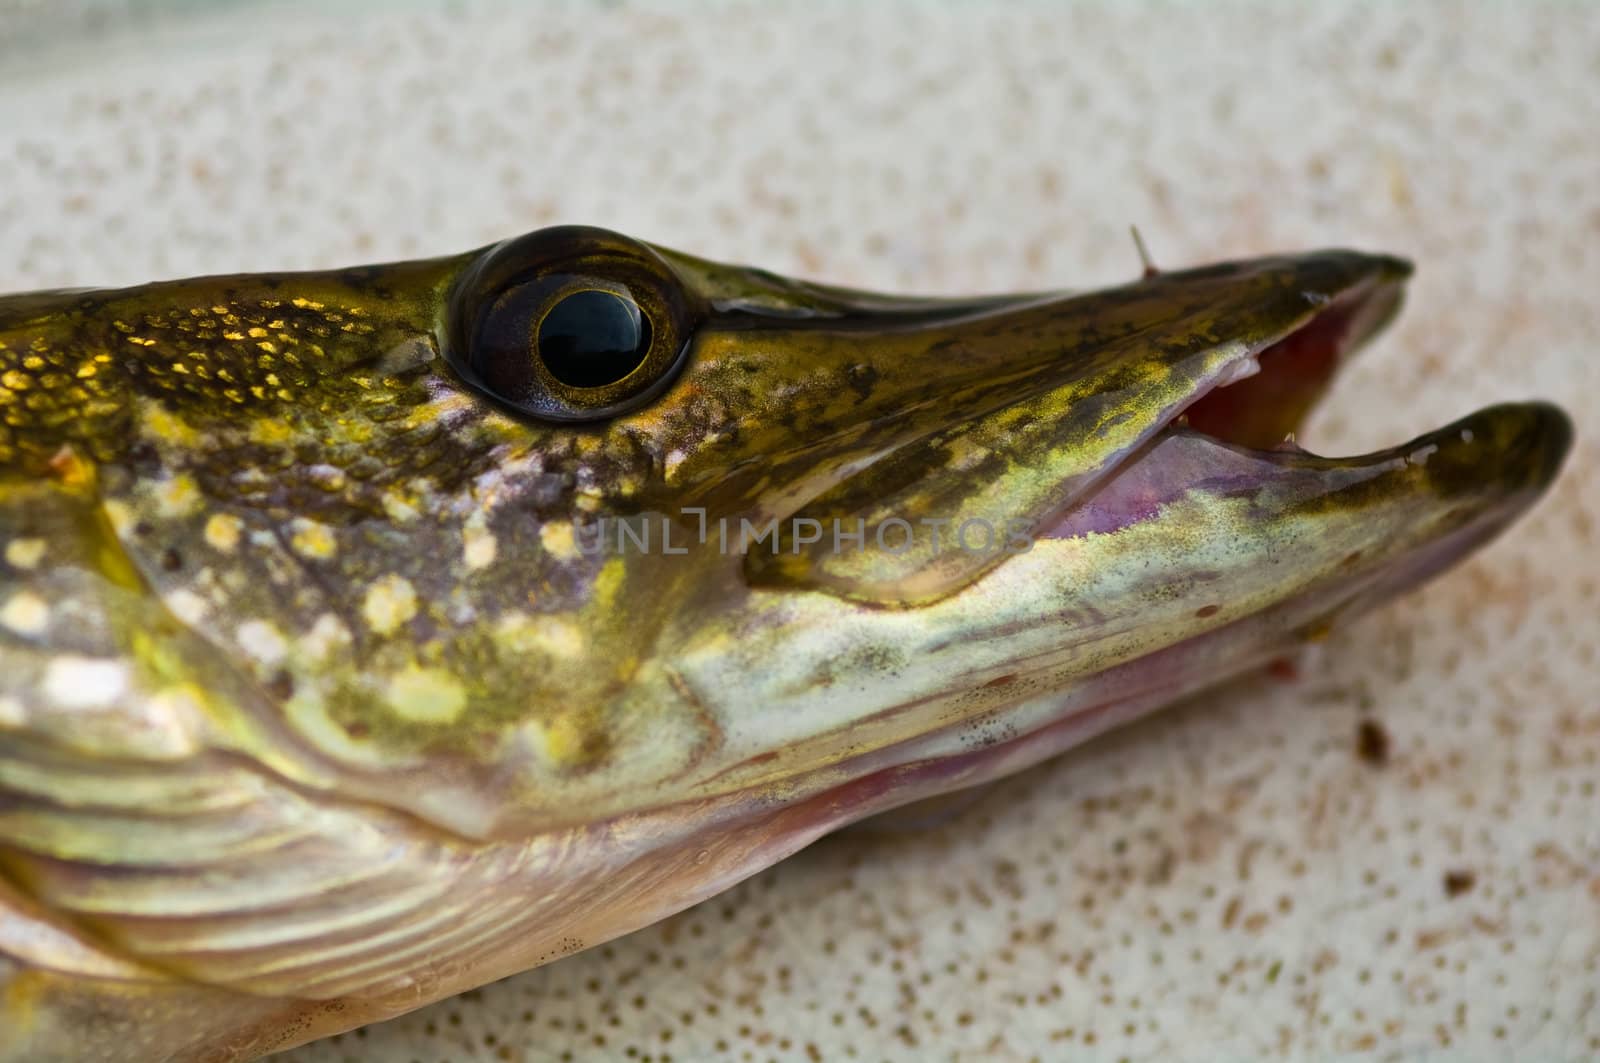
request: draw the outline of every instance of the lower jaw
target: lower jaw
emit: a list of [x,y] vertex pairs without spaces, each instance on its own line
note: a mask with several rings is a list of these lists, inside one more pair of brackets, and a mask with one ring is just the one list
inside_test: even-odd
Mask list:
[[[552,889],[549,873],[536,873],[523,895],[549,898],[529,906],[516,931],[517,945],[482,962],[477,982],[536,965],[561,941],[592,945],[657,921],[734,885],[833,831],[879,813],[1014,774],[1189,695],[1292,652],[1332,623],[1368,610],[1447,567],[1510,524],[1543,491],[1565,446],[1551,417],[1502,410],[1470,422],[1486,428],[1512,418],[1533,451],[1514,461],[1503,452],[1496,468],[1483,470],[1483,483],[1454,500],[1421,494],[1372,534],[1373,550],[1345,555],[1314,534],[1307,540],[1325,555],[1317,568],[1261,576],[1277,593],[1237,599],[1226,615],[1194,611],[1161,648],[1087,674],[1020,675],[997,685],[989,664],[968,673],[970,683],[985,685],[986,708],[978,713],[938,715],[943,699],[972,691],[942,691],[914,714],[926,729],[844,760],[572,829],[573,844],[552,840],[584,858],[558,874],[573,889]],[[1119,503],[1070,517],[1058,531],[1070,538],[1139,517],[1137,478],[1114,487]],[[1308,456],[1264,455],[1213,441],[1200,443],[1194,461],[1215,473],[1212,450],[1219,449],[1250,463],[1307,464],[1305,475],[1319,491],[1330,464]],[[1194,482],[1183,467],[1156,464],[1141,483],[1159,495],[1171,484]],[[1077,519],[1096,525],[1086,531],[1071,524]]]
[[975,741],[970,720],[783,783],[780,791],[747,790],[683,807],[641,813],[629,830],[649,833],[653,820],[672,841],[640,860],[659,863],[649,911],[636,911],[632,925],[643,925],[714,895],[834,831],[873,815],[1015,774],[1172,703],[1296,651],[1309,640],[1308,632],[1324,633],[1330,621],[1360,614],[1444,569],[1499,532],[1523,507],[1508,502],[1429,542],[1246,616],[1078,681],[1072,688],[992,709],[993,732],[1016,735],[992,742]]

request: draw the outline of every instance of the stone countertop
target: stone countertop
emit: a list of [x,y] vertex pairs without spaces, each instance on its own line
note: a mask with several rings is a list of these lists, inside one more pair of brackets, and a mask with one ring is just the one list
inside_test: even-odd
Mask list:
[[1499,398],[1550,397],[1566,405],[1580,432],[1566,471],[1543,504],[1502,540],[1423,590],[1337,633],[1288,673],[1236,682],[999,785],[954,821],[916,833],[844,832],[683,915],[610,944],[381,1025],[296,1051],[291,1060],[804,1059],[1140,1060],[1303,1059],[1573,1060],[1600,1057],[1600,450],[1600,25],[1584,4],[1222,5],[832,3],[801,5],[628,3],[165,3],[137,24],[126,5],[0,3],[0,289],[135,282],[201,272],[323,266],[460,250],[555,221],[594,222],[694,252],[840,283],[950,293],[1120,282],[1138,268],[1126,226],[1136,221],[1163,266],[1336,243],[1401,253],[1419,265],[1400,323],[1345,373],[1302,441],[1327,454],[1388,446]]

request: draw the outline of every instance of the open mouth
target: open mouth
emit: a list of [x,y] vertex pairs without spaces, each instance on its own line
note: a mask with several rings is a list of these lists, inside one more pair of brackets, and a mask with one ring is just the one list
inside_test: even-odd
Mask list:
[[1110,532],[1156,515],[1164,505],[1191,491],[1260,499],[1264,518],[1279,510],[1396,484],[1409,471],[1411,481],[1424,480],[1435,498],[1473,496],[1478,504],[1457,508],[1463,522],[1495,509],[1494,531],[1524,507],[1509,502],[1535,498],[1553,478],[1570,445],[1572,426],[1563,411],[1542,402],[1492,406],[1395,446],[1367,454],[1335,458],[1316,455],[1300,445],[1299,430],[1347,357],[1382,330],[1398,313],[1408,269],[1396,260],[1389,274],[1342,291],[1296,329],[1238,361],[1073,504],[1039,530],[1040,539]]
[[1398,311],[1402,300],[1402,287],[1396,282],[1372,282],[1339,295],[1301,327],[1238,364],[1228,381],[1209,390],[1186,408],[1181,419],[1189,428],[1222,441],[1256,449],[1270,449],[1293,441],[1307,415],[1325,391],[1346,357],[1385,327]]
[[[745,558],[752,584],[818,589],[866,604],[894,607],[923,606],[968,588],[1012,554],[951,548],[951,533],[977,526],[980,542],[1036,540],[1108,531],[1157,514],[1179,499],[1231,500],[1239,528],[1270,525],[1286,514],[1316,506],[1369,507],[1391,501],[1453,511],[1455,496],[1531,498],[1553,475],[1571,435],[1565,416],[1545,405],[1497,407],[1385,452],[1338,459],[1321,458],[1301,448],[1296,434],[1344,360],[1395,317],[1410,266],[1401,259],[1331,250],[1166,273],[1105,293],[1021,303],[929,329],[928,348],[965,347],[970,358],[1012,352],[1027,369],[994,404],[975,410],[952,400],[946,424],[874,457],[794,512],[794,521],[825,529],[865,527],[867,541],[884,549],[830,550],[823,534]],[[901,535],[891,543],[873,533],[894,526]],[[931,356],[927,371],[938,372],[947,364]],[[1404,507],[1386,506],[1389,521]]]

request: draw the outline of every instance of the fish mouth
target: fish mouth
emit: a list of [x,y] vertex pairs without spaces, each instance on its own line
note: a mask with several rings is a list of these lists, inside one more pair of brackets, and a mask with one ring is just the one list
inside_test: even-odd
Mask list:
[[1099,485],[1036,531],[1044,539],[1110,533],[1138,520],[1155,518],[1164,504],[1190,490],[1275,499],[1257,512],[1259,520],[1293,508],[1358,504],[1361,496],[1383,491],[1414,491],[1454,505],[1453,516],[1466,522],[1537,497],[1556,475],[1573,440],[1572,422],[1560,408],[1545,402],[1507,403],[1488,407],[1402,443],[1365,454],[1333,457],[1310,452],[1298,441],[1302,427],[1348,357],[1380,332],[1398,313],[1409,265],[1398,259],[1380,259],[1372,277],[1324,301],[1318,311],[1282,337],[1232,363],[1224,375],[1198,391],[1139,448],[1109,469]]
[[[1574,437],[1572,422],[1560,408],[1546,402],[1505,403],[1488,407],[1404,442],[1369,453],[1336,457],[1314,454],[1299,442],[1303,425],[1331,385],[1340,366],[1398,315],[1409,264],[1384,258],[1371,280],[1349,287],[1284,336],[1230,364],[1228,371],[1175,411],[1143,445],[1112,466],[1094,488],[1036,530],[1042,539],[1112,533],[1136,521],[1155,518],[1164,504],[1188,491],[1276,497],[1276,510],[1334,504],[1385,489],[1414,491],[1459,503],[1455,515],[1463,519],[1483,516],[1476,510],[1500,510],[1537,497],[1557,474]],[[1256,516],[1268,520],[1274,509],[1262,509]]]
[[[1136,522],[1156,519],[1177,499],[1198,494],[1250,500],[1249,519],[1263,526],[1289,512],[1375,505],[1386,491],[1467,522],[1487,511],[1517,513],[1552,481],[1571,443],[1572,425],[1561,409],[1540,402],[1493,406],[1398,445],[1363,455],[1323,457],[1306,450],[1298,439],[1304,423],[1349,357],[1376,336],[1398,314],[1411,264],[1389,256],[1333,251],[1162,274],[1128,287],[1128,292],[1165,288],[1176,310],[1098,370],[1098,380],[1035,393],[880,457],[795,512],[795,518],[837,522],[866,517],[867,540],[881,548],[846,552],[779,541],[771,554],[748,554],[744,567],[752,585],[820,590],[863,604],[894,607],[925,606],[971,586],[1018,550],[971,551],[948,534],[970,520],[1010,531],[1012,545],[1025,550],[1043,541],[1117,532]],[[907,536],[908,549],[885,551],[873,528],[928,519],[948,532],[942,550]],[[1172,359],[1170,353],[1197,338],[1210,345],[1208,358]],[[1209,294],[1224,303],[1213,315],[1202,308]],[[1045,419],[1051,427],[1028,438],[1027,430]],[[1253,287],[1262,304],[1257,311],[1245,299]],[[1022,427],[994,429],[1009,417]],[[988,431],[980,446],[969,440]]]
[[[1284,655],[1450,566],[1512,524],[1553,482],[1572,443],[1573,427],[1564,412],[1542,401],[1495,405],[1395,446],[1356,456],[1324,457],[1307,451],[1294,437],[1342,362],[1396,315],[1409,265],[1397,259],[1349,252],[1321,252],[1164,275],[1136,284],[1093,307],[1091,368],[1064,383],[1058,378],[866,465],[795,511],[818,521],[856,519],[872,520],[934,514],[951,530],[962,513],[1024,520],[1024,547],[1013,552],[832,550],[826,543],[749,551],[741,562],[750,589],[734,641],[712,638],[688,647],[675,663],[680,679],[708,701],[737,688],[741,704],[762,706],[763,742],[742,762],[730,737],[727,767],[702,782],[708,790],[800,785],[818,795],[853,786],[855,798],[830,802],[820,821],[832,822],[1008,773],[1160,706]],[[1160,305],[1135,331],[1104,327],[1104,318],[1147,296]],[[971,435],[985,432],[989,453],[972,459]],[[879,778],[868,796],[851,780]]]
[[1382,330],[1399,312],[1410,266],[1399,259],[1381,260],[1372,277],[1345,289],[1334,297],[1316,296],[1313,301],[1324,300],[1317,311],[1288,334],[1230,364],[1227,374],[1201,390],[1172,420],[1215,439],[1257,449],[1275,448],[1293,440],[1316,403],[1325,393],[1343,362]]

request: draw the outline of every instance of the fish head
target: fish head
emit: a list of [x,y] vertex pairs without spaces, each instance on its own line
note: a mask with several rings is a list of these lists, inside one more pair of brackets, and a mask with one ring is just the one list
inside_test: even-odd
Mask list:
[[[1564,415],[1544,404],[1493,407],[1388,451],[1337,460],[1304,452],[1292,436],[1342,360],[1394,316],[1409,265],[1392,257],[1331,250],[1154,274],[1112,289],[946,299],[881,296],[715,263],[595,228],[549,228],[456,258],[320,274],[205,279],[84,297],[59,309],[86,361],[110,351],[118,389],[103,415],[28,436],[40,462],[76,447],[90,458],[121,555],[184,625],[224,652],[195,685],[246,692],[224,699],[288,771],[361,788],[471,837],[492,838],[705,799],[806,794],[907,760],[950,765],[921,789],[970,783],[967,760],[1067,719],[1104,725],[1284,650],[1465,552],[1524,510],[1552,478],[1571,436]],[[910,786],[851,810],[917,795]]]
[[103,1051],[178,1058],[242,1058],[397,1013],[618,935],[710,895],[848,821],[1009,774],[1183,695],[1287,652],[1453,563],[1526,512],[1555,476],[1572,438],[1566,415],[1544,403],[1500,404],[1377,453],[1332,459],[1305,451],[1295,434],[1341,362],[1394,316],[1409,267],[1395,258],[1333,249],[1159,273],[1111,289],[946,299],[881,296],[720,264],[597,229],[561,226],[454,257],[318,273],[245,275],[0,298],[0,574],[0,953],[13,1039],[29,1057],[84,1054],[86,1015]]

